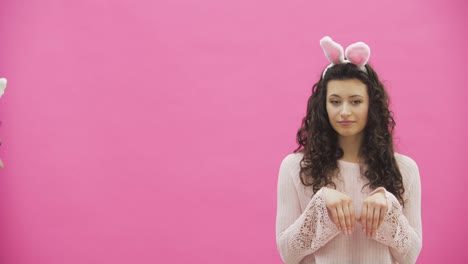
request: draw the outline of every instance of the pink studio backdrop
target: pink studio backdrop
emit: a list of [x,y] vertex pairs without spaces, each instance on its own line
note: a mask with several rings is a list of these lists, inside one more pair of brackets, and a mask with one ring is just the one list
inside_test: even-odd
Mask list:
[[418,263],[460,263],[468,257],[464,241],[466,237],[466,158],[462,157],[468,148],[466,118],[466,69],[468,38],[465,27],[468,3],[462,0],[368,1],[222,1],[83,0],[79,1],[37,0],[4,0],[0,9],[0,76],[10,80],[5,95],[0,101],[1,139],[0,153],[6,168],[0,171],[0,264],[187,263],[281,263],[275,241],[276,189],[278,169],[283,158],[295,148],[295,134],[303,115],[311,87],[327,63],[318,44],[320,38],[327,34],[345,46],[357,41],[366,41],[372,49],[371,61],[389,89],[396,118],[398,151],[415,159],[420,168],[423,194],[423,249]]

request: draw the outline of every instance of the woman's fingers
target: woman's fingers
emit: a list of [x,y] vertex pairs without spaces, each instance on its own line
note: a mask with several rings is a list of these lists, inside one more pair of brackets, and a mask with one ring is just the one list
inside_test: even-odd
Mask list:
[[378,226],[380,219],[380,214],[381,208],[376,208],[374,209],[373,222],[371,236],[372,237],[374,237],[375,234],[378,227]]
[[347,203],[343,205],[343,210],[345,218],[346,230],[345,234],[350,235],[351,233],[351,214],[349,208],[349,203]]
[[362,204],[360,220],[362,228],[363,233],[366,234],[367,230],[367,204],[365,203]]
[[369,238],[371,236],[373,225],[372,221],[373,223],[374,208],[372,206],[368,206],[366,222],[366,234]]
[[339,228],[340,228],[340,225],[338,219],[338,214],[336,208],[337,207],[333,207],[329,209],[329,211],[331,214],[331,218],[334,224]]
[[386,207],[382,207],[380,211],[380,217],[379,222],[377,228],[378,229],[382,224],[384,220],[386,212],[387,212],[387,208]]
[[338,191],[328,188],[324,188],[325,201],[328,211],[330,217],[332,221],[337,227],[339,230],[345,234],[351,234],[352,227],[355,220],[353,216],[354,214],[354,207],[351,211],[350,207],[351,199],[346,195]]
[[371,238],[375,237],[377,229],[381,226],[384,220],[387,210],[387,203],[385,193],[381,192],[376,192],[364,200],[362,204],[362,211],[360,220],[363,228],[363,232],[365,233],[367,237]]
[[350,217],[351,223],[351,232],[353,232],[354,231],[356,219],[355,214],[355,209],[352,201],[350,201],[349,204]]
[[340,204],[337,208],[338,220],[340,225],[339,226],[341,231],[345,234],[347,234],[346,227],[346,222],[345,215],[343,210],[343,206]]

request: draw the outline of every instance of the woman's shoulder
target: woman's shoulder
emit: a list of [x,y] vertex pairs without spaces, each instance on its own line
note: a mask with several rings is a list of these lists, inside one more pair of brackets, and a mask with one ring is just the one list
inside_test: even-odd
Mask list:
[[293,153],[286,155],[281,163],[280,172],[280,178],[285,177],[285,178],[289,178],[293,182],[296,187],[297,188],[302,185],[300,181],[300,177],[299,177],[301,169],[301,161],[305,154],[298,152],[297,153]]
[[395,152],[394,155],[397,162],[401,170],[402,169],[418,169],[418,167],[415,161],[410,157],[400,153]]
[[[291,175],[298,175],[300,171],[300,163],[303,157],[303,153],[298,152],[296,153],[292,153],[283,158],[280,169],[282,171],[286,171]],[[296,181],[298,180],[298,177],[293,177],[293,180]]]
[[413,159],[408,156],[398,153],[395,152],[395,158],[397,162],[398,166],[403,178],[404,184],[405,182],[407,186],[411,184],[416,179],[420,177],[419,173],[419,169],[417,164]]
[[297,152],[295,153],[291,153],[287,155],[286,156],[283,160],[284,161],[289,162],[293,162],[299,160],[301,160],[303,158],[304,154],[301,152]]
[[303,153],[299,152],[295,153],[292,153],[287,155],[283,160],[281,166],[286,166],[290,168],[293,168],[299,166],[300,162],[304,156]]

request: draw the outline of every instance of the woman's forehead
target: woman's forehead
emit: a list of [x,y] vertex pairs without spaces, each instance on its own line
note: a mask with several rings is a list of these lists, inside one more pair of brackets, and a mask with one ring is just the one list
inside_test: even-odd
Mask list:
[[330,80],[327,84],[327,96],[350,97],[356,96],[360,96],[364,97],[367,96],[367,88],[365,84],[359,80],[355,79],[350,79],[348,80]]

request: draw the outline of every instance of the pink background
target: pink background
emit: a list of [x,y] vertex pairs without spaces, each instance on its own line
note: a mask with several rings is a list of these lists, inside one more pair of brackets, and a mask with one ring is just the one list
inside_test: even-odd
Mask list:
[[418,263],[462,263],[468,256],[466,249],[466,169],[467,132],[466,117],[468,38],[466,31],[468,4],[465,0],[320,1],[273,1],[259,0],[213,1],[167,0],[163,1],[99,0],[64,1],[54,0],[3,0],[0,9],[0,77],[8,77],[9,83],[5,96],[0,100],[0,133],[3,143],[0,150],[6,168],[0,171],[0,264],[153,263],[281,263],[275,241],[276,187],[278,170],[282,159],[296,147],[295,138],[312,86],[327,63],[319,46],[319,39],[327,34],[345,46],[363,40],[373,49],[371,60],[390,92],[396,117],[398,150],[418,162],[421,174],[423,197],[423,249]]

